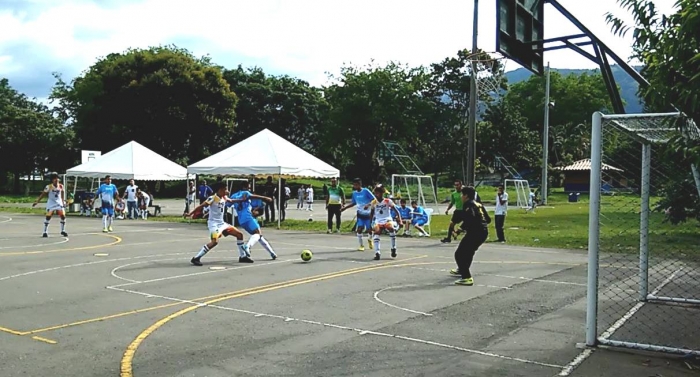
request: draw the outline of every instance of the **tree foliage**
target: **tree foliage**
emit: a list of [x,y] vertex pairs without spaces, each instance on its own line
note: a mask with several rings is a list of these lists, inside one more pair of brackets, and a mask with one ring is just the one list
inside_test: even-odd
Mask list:
[[213,65],[208,58],[196,59],[188,51],[174,47],[156,47],[143,50],[137,49],[108,55],[89,68],[85,73],[68,84],[59,79],[51,97],[57,101],[65,119],[69,119],[83,149],[111,150],[133,139],[169,159],[184,163],[199,159],[230,145],[233,136],[235,108],[237,98],[222,75],[221,68]]

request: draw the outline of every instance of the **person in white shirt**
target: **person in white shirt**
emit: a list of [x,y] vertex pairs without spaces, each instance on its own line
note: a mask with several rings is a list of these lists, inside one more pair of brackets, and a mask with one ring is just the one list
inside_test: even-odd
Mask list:
[[496,197],[495,220],[495,226],[498,239],[497,242],[505,243],[506,241],[504,233],[504,228],[505,218],[507,214],[508,202],[508,194],[504,190],[504,186],[500,185],[498,188],[498,192]]
[[305,189],[304,185],[303,185],[301,186],[300,186],[297,193],[298,197],[297,208],[298,210],[303,209],[303,202],[306,190]]
[[58,174],[54,173],[50,176],[51,183],[47,185],[33,204],[32,207],[35,207],[44,196],[47,196],[46,211],[45,215],[44,228],[42,237],[48,237],[48,230],[50,221],[54,213],[58,215],[60,219],[61,236],[67,237],[68,235],[65,229],[66,218],[64,210],[65,206],[63,198],[64,192],[64,188],[59,179]]
[[313,189],[311,185],[310,184],[306,191],[307,211],[313,211],[313,206],[314,194]]
[[138,193],[138,197],[142,200],[140,208],[140,215],[143,220],[146,220],[148,215],[148,207],[150,203],[150,195],[148,194],[144,191],[139,190]]
[[131,179],[128,186],[126,188],[123,197],[125,197],[127,202],[127,213],[129,219],[135,219],[138,213],[137,198],[137,192],[139,188],[135,183],[133,179]]
[[527,212],[533,212],[534,214],[534,211],[537,205],[536,199],[536,195],[533,189],[529,192],[528,207],[526,211]]
[[189,185],[185,200],[186,201],[185,208],[183,215],[184,216],[186,216],[190,211],[190,206],[195,202],[196,196],[196,191],[195,182],[193,181],[189,181]]

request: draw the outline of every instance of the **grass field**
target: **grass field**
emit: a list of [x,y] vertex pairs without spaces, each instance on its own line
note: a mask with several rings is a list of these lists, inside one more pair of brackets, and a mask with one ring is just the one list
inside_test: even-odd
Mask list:
[[[582,195],[577,203],[568,203],[566,194],[559,192],[549,197],[549,207],[538,208],[535,214],[526,214],[524,210],[511,207],[506,220],[506,237],[509,244],[550,248],[577,249],[586,249],[588,242],[588,198]],[[639,243],[639,199],[630,195],[603,196],[601,207],[601,250],[605,252],[637,252]],[[655,212],[650,215],[650,231],[649,238],[651,247],[672,247],[677,250],[697,250],[698,246],[699,223],[693,221],[677,225],[665,223],[663,214]],[[287,230],[325,233],[326,229],[325,221],[317,221],[287,220],[281,224],[281,229]],[[431,238],[440,239],[446,235],[451,216],[432,216]],[[43,209],[0,207],[0,211],[22,213],[43,214]],[[189,222],[181,217],[164,216],[150,219],[155,221],[178,222]],[[347,217],[342,226],[342,230],[350,231],[352,227],[351,218]],[[495,231],[492,224],[490,228],[491,239],[495,239]],[[203,220],[188,220],[192,223],[203,223]]]

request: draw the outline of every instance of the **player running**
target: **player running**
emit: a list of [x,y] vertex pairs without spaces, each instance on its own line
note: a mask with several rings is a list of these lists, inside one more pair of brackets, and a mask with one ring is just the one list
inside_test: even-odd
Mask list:
[[272,203],[272,198],[252,194],[249,190],[249,183],[246,181],[241,184],[241,190],[232,196],[236,201],[235,208],[238,215],[238,219],[240,226],[248,232],[251,236],[245,248],[246,255],[250,256],[250,250],[258,241],[267,250],[273,260],[275,260],[277,256],[269,242],[262,236],[260,226],[252,211],[251,199],[257,199]]
[[32,207],[35,207],[44,196],[47,196],[46,212],[42,237],[48,237],[48,230],[51,218],[54,213],[60,217],[61,233],[62,236],[67,237],[68,235],[65,229],[66,220],[64,211],[65,205],[63,198],[64,190],[64,186],[59,181],[58,174],[54,173],[50,175],[51,184],[47,185],[33,204]]
[[236,237],[240,263],[254,263],[254,261],[247,255],[243,239],[243,234],[233,226],[225,222],[224,217],[226,206],[226,202],[237,202],[241,199],[232,199],[227,197],[228,191],[224,183],[218,183],[213,186],[214,193],[205,200],[191,212],[186,215],[191,218],[195,213],[198,213],[208,206],[209,212],[207,223],[210,235],[210,242],[204,245],[197,255],[191,259],[191,264],[202,267],[201,258],[213,248],[217,246],[221,236],[225,237],[232,235]]
[[113,231],[112,225],[115,211],[115,197],[117,201],[121,200],[117,187],[111,183],[111,175],[106,175],[103,185],[101,184],[96,193],[101,198],[101,210],[103,217],[103,232],[107,233]]
[[368,236],[368,244],[370,249],[374,249],[373,244],[371,230],[371,205],[376,199],[370,190],[362,187],[362,182],[360,178],[355,178],[353,181],[353,190],[350,203],[341,208],[341,212],[354,206],[357,206],[356,223],[356,232],[359,243],[358,251],[364,251],[363,236],[362,237],[363,232],[367,232]]
[[380,260],[381,256],[380,245],[380,235],[383,230],[387,230],[391,240],[391,257],[394,258],[397,256],[396,243],[396,231],[393,220],[392,212],[396,213],[397,217],[397,224],[401,226],[402,222],[401,215],[394,203],[391,199],[382,197],[385,190],[382,186],[377,186],[374,190],[375,197],[382,198],[374,201],[372,202],[373,214],[373,226],[375,255],[374,260]]
[[473,286],[474,282],[470,269],[475,254],[479,247],[485,242],[488,237],[488,225],[492,221],[483,205],[475,201],[475,191],[473,187],[467,186],[462,189],[463,210],[454,212],[451,221],[455,224],[461,224],[461,228],[467,233],[460,242],[455,253],[455,258],[458,268],[450,271],[451,275],[460,275],[462,278],[454,282],[459,285]]

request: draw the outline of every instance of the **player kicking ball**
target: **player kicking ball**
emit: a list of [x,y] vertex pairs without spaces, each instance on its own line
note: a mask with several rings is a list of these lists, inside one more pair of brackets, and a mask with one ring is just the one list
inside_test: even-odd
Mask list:
[[67,237],[68,235],[65,229],[66,218],[65,217],[64,206],[65,208],[63,197],[64,189],[63,185],[59,182],[58,174],[55,173],[50,175],[51,184],[47,185],[33,204],[32,207],[35,207],[41,200],[45,196],[47,196],[46,211],[46,215],[44,223],[44,230],[42,236],[44,238],[48,237],[48,228],[53,214],[60,216],[61,234],[62,236]]
[[277,256],[269,242],[262,236],[259,224],[252,210],[251,199],[257,199],[272,203],[272,198],[255,195],[249,191],[249,184],[247,181],[242,183],[240,191],[234,194],[233,198],[237,201],[234,205],[237,213],[240,226],[248,232],[251,236],[245,248],[246,255],[250,256],[250,249],[258,242],[267,250],[273,260],[277,259]]
[[363,242],[363,233],[367,231],[368,237],[368,244],[370,249],[373,249],[373,246],[371,230],[371,211],[372,213],[371,205],[376,199],[375,197],[369,189],[362,187],[362,182],[360,178],[355,178],[353,181],[353,190],[351,198],[351,203],[342,207],[341,209],[341,213],[347,209],[357,205],[357,209],[355,229],[359,244],[358,251],[364,251],[365,249]]
[[375,255],[374,260],[380,260],[381,256],[380,245],[380,235],[382,230],[386,230],[389,234],[391,242],[391,257],[394,258],[397,256],[396,243],[396,229],[394,226],[394,222],[392,212],[396,213],[396,222],[400,227],[402,224],[402,218],[400,213],[392,200],[388,198],[382,198],[382,196],[385,191],[384,187],[378,186],[374,188],[374,194],[377,199],[372,203],[373,211],[373,226]]
[[204,245],[197,255],[191,259],[191,264],[202,267],[201,258],[212,249],[217,246],[221,237],[233,236],[236,237],[239,254],[239,263],[253,263],[254,261],[247,255],[243,239],[243,234],[237,229],[224,221],[224,216],[226,208],[226,202],[232,202],[234,203],[240,200],[227,198],[227,193],[226,184],[220,183],[213,187],[214,194],[206,199],[205,201],[190,212],[186,217],[191,217],[196,213],[200,212],[206,207],[210,208],[207,223],[210,235],[210,242]]

